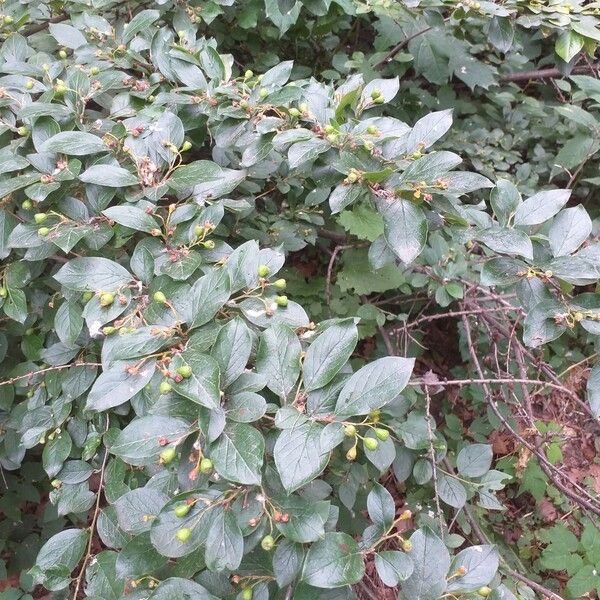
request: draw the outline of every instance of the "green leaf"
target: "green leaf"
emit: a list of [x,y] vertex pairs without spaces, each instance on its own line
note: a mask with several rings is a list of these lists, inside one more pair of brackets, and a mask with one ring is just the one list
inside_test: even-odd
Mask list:
[[491,19],[488,34],[488,38],[491,44],[497,48],[501,52],[506,53],[511,49],[514,37],[514,26],[512,20],[508,17],[495,16]]
[[186,421],[176,418],[153,415],[134,419],[117,436],[110,448],[110,452],[121,458],[126,462],[133,465],[144,465],[155,461],[164,449],[164,442],[171,444],[178,443],[190,433],[191,427]]
[[377,360],[363,367],[350,377],[342,389],[338,398],[335,409],[336,414],[353,416],[366,414],[394,400],[404,388],[408,382],[414,366],[414,359],[387,357]]
[[60,132],[46,140],[41,146],[41,150],[45,152],[61,153],[76,156],[83,156],[103,152],[107,152],[109,149],[104,142],[102,138],[86,132],[76,131]]
[[263,437],[254,427],[241,423],[230,423],[225,429],[217,441],[211,445],[209,456],[213,460],[216,471],[224,478],[233,482],[250,485],[261,484],[261,471],[265,446]]
[[587,212],[583,206],[579,205],[578,206],[565,209],[559,212],[555,218],[549,231],[548,236],[549,242],[554,257],[564,256],[575,252],[583,242],[587,240],[592,231],[592,222]]
[[501,226],[505,227],[521,202],[521,196],[515,185],[510,181],[503,179],[499,179],[490,194],[490,203],[495,215]]
[[429,113],[417,121],[409,134],[406,144],[406,154],[410,154],[420,148],[428,148],[448,131],[452,125],[452,109],[445,110]]
[[455,556],[450,567],[450,573],[455,573],[459,567],[466,567],[466,573],[449,581],[448,586],[448,591],[472,592],[490,583],[496,574],[499,564],[499,558],[498,553],[495,547],[490,545],[483,545],[481,546],[473,546],[465,549]]
[[[228,272],[224,269],[215,269],[206,275],[198,279],[192,287],[189,298],[182,302],[181,311],[186,315],[186,321],[190,322],[190,327],[198,327],[209,322],[224,305],[230,297],[230,282]],[[180,302],[175,302],[176,310],[180,306]]]
[[244,548],[244,541],[234,513],[230,510],[224,509],[216,512],[213,518],[206,542],[206,551],[205,556],[206,564],[209,570],[216,572],[227,570],[232,571],[238,568],[242,559]]
[[570,190],[552,190],[540,192],[530,197],[519,205],[514,215],[514,225],[527,226],[538,225],[543,223],[558,213],[567,202],[571,194]]
[[481,231],[476,235],[476,239],[486,245],[495,252],[502,254],[517,255],[522,256],[533,261],[533,246],[529,237],[525,232],[519,230],[499,227],[492,227]]
[[357,583],[362,579],[365,569],[362,555],[356,541],[346,533],[327,533],[322,539],[314,543],[308,550],[302,574],[302,580],[315,587],[331,589]]
[[220,402],[220,378],[219,365],[212,357],[189,350],[174,357],[170,364],[171,371],[175,373],[182,367],[191,366],[192,374],[179,382],[173,381],[169,382],[177,393],[194,402],[210,409],[216,409]]
[[600,365],[595,365],[592,369],[589,376],[587,384],[587,398],[592,412],[596,418],[600,418]]
[[299,573],[304,559],[304,550],[302,545],[287,539],[284,539],[278,543],[273,558],[273,571],[278,585],[281,588],[293,582]]
[[216,360],[221,376],[221,387],[226,388],[242,374],[250,357],[252,349],[252,339],[250,331],[241,318],[235,318],[228,323],[220,330],[211,352],[212,357]]
[[111,165],[93,165],[79,175],[79,179],[85,183],[94,184],[106,187],[117,188],[135,185],[139,184],[138,177],[124,168]]
[[452,476],[442,474],[438,475],[437,489],[440,499],[445,503],[454,508],[460,509],[464,506],[467,500],[467,494],[465,488],[462,483]]
[[169,500],[168,496],[160,490],[145,486],[145,487],[134,489],[120,496],[113,505],[115,508],[119,526],[127,533],[137,535],[144,532],[150,531],[152,524],[152,519],[158,515]]
[[72,439],[67,431],[62,431],[53,438],[48,440],[44,447],[42,455],[42,461],[44,469],[51,479],[55,477],[62,468],[72,449]]
[[[88,539],[88,531],[81,529],[67,529],[54,535],[43,545],[38,554],[36,560],[36,567],[44,573],[64,569],[67,576],[77,565],[82,557],[86,547]],[[56,590],[64,588],[69,584],[69,579],[65,576],[63,584],[50,588]]]
[[358,330],[352,319],[338,324],[331,325],[312,342],[305,355],[303,367],[304,390],[309,391],[322,387],[331,381],[349,359],[358,341]]
[[79,257],[67,262],[53,277],[66,288],[79,291],[114,291],[130,282],[134,277],[123,267],[117,263],[106,258],[94,257]]
[[308,500],[296,495],[277,498],[278,503],[283,511],[289,514],[289,521],[286,523],[280,522],[276,524],[277,529],[287,538],[292,541],[300,543],[308,543],[316,541],[322,538],[325,532],[324,527],[329,518],[331,505],[329,501],[318,501]]
[[290,428],[284,429],[279,435],[273,451],[275,463],[283,486],[289,494],[290,493],[303,486],[318,476],[324,469],[328,461],[328,453],[322,451],[320,444],[320,438],[323,426],[317,423],[309,421]]
[[457,468],[460,474],[467,477],[482,477],[490,468],[493,455],[491,446],[487,444],[472,444],[461,449],[457,457]]
[[410,577],[401,584],[402,593],[412,600],[437,600],[446,589],[446,576],[450,563],[450,557],[448,551],[442,541],[428,527],[414,532],[410,538],[412,548],[409,555],[413,561],[414,569]]
[[372,522],[382,528],[382,533],[385,533],[392,526],[395,515],[395,503],[390,493],[381,485],[376,483],[370,492],[367,498],[367,508],[369,516]]
[[300,371],[300,359],[302,348],[298,338],[291,328],[284,324],[275,324],[262,332],[256,358],[256,368],[257,372],[265,375],[267,382],[267,387],[281,398],[285,399],[295,387]]
[[566,30],[556,39],[555,46],[555,52],[566,62],[570,62],[582,49],[584,45],[584,41],[583,37],[573,30]]
[[387,243],[394,253],[403,263],[408,264],[414,261],[424,248],[427,240],[428,227],[426,218],[421,208],[406,200],[397,198],[393,200],[377,199],[377,208],[383,218],[384,224],[384,236]]
[[61,341],[68,346],[73,346],[82,331],[84,322],[83,320],[81,307],[77,303],[67,301],[60,306],[56,313],[54,321],[54,326],[56,333]]
[[410,577],[414,569],[413,562],[408,554],[398,551],[382,551],[375,554],[375,565],[379,576],[383,583],[389,587],[396,587],[400,582],[404,581]]
[[156,360],[151,359],[139,367],[133,363],[128,363],[124,361],[116,361],[97,378],[88,395],[86,405],[86,410],[97,411],[104,411],[127,402],[147,384],[149,383],[155,371]]
[[325,152],[330,148],[330,144],[326,141],[318,138],[314,138],[307,141],[294,144],[289,148],[288,155],[289,167],[293,169],[298,167],[306,162],[315,160],[319,155]]
[[384,227],[383,220],[379,214],[367,206],[361,204],[354,207],[350,210],[343,211],[339,216],[338,221],[347,232],[361,239],[373,242],[384,232]]
[[133,206],[114,206],[103,211],[103,214],[110,219],[126,227],[139,231],[143,231],[149,233],[155,229],[159,229],[158,222],[150,215],[140,208]]
[[55,38],[58,44],[67,48],[76,49],[87,44],[87,40],[79,30],[71,25],[60,23],[50,23],[49,28],[50,34]]

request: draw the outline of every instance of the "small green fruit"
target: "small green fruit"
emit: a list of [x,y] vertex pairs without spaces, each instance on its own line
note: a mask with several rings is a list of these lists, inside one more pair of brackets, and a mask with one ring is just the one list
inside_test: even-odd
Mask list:
[[263,278],[268,276],[270,271],[269,267],[266,265],[260,265],[258,268],[258,273],[259,277]]
[[3,21],[5,25],[9,25],[13,23],[14,21],[13,17],[9,15],[5,15],[7,16],[4,16]]
[[213,463],[211,459],[207,458],[203,458],[200,462],[200,464],[199,469],[201,473],[207,475],[213,472]]
[[324,131],[328,134],[330,134],[334,132],[335,130],[335,128],[331,125],[327,125],[324,127]]
[[94,67],[91,67],[89,72],[91,76],[95,76],[99,74],[100,71],[98,67],[96,66],[92,66]]
[[277,279],[273,284],[276,289],[281,290],[285,290],[287,285],[287,283],[285,279],[281,278],[282,279]]
[[34,86],[34,82],[32,80],[28,80],[25,85],[26,89],[31,90]]
[[168,447],[160,453],[160,462],[163,464],[168,464],[172,462],[175,458],[177,454],[175,447]]
[[382,104],[386,101],[385,100],[383,96],[379,96],[379,97],[373,99],[373,102],[376,104]]
[[82,294],[82,300],[87,303],[88,302],[94,297],[94,296],[93,292],[89,291],[87,291]]
[[187,378],[191,377],[192,373],[192,368],[188,365],[182,365],[176,369],[177,373],[181,375],[182,377],[187,379]]
[[299,106],[299,110],[303,113],[305,113],[308,111],[308,107],[307,103],[301,103]]
[[46,227],[41,227],[38,231],[38,235],[42,237],[45,237],[50,233],[50,229]]
[[489,596],[492,592],[492,589],[487,586],[482,586],[484,587],[479,588],[477,593],[481,596],[485,597]]
[[244,74],[244,78],[247,79],[252,78],[254,75],[253,71],[249,69],[247,70],[246,70]]
[[67,57],[67,53],[64,49],[59,51],[59,57],[62,59],[66,59]]
[[370,152],[371,151],[374,149],[374,143],[371,141],[365,141],[363,145],[363,148],[368,151]]
[[164,380],[165,381],[162,381],[159,387],[159,390],[160,394],[165,395],[169,393],[172,389],[171,385],[168,381]]
[[377,99],[378,98],[382,96],[381,90],[380,90],[376,88],[372,90],[370,95],[373,100]]
[[407,540],[404,540],[402,543],[402,548],[405,552],[409,552],[411,551],[413,546],[411,541]]
[[188,541],[191,536],[192,532],[193,531],[189,528],[180,528],[176,533],[176,537],[180,542],[184,543]]
[[162,291],[158,291],[153,294],[153,298],[155,302],[163,304],[167,303],[167,299],[165,295]]
[[186,140],[183,144],[181,148],[181,152],[185,152],[189,151],[192,147],[192,143],[190,141]]
[[352,446],[347,452],[346,454],[346,458],[348,461],[352,461],[356,460],[357,454],[357,450],[356,446]]
[[364,445],[367,450],[374,451],[378,448],[378,441],[374,438],[365,438],[364,441]]
[[334,133],[327,135],[327,141],[328,141],[333,144],[337,142],[339,138],[338,134]]
[[113,304],[114,300],[114,294],[110,292],[103,292],[100,296],[100,300],[99,302],[101,307],[107,307]]
[[186,516],[189,512],[192,506],[186,503],[187,504],[181,504],[175,507],[174,512],[177,517],[182,518]]
[[288,305],[288,300],[287,296],[283,295],[282,296],[278,296],[275,298],[275,302],[278,306],[283,307],[287,307]]
[[367,128],[367,133],[369,133],[371,135],[377,135],[379,132],[376,126],[372,125],[369,125]]
[[36,213],[34,216],[34,221],[38,224],[40,224],[44,222],[48,217],[49,216],[45,213]]
[[388,430],[387,429],[379,428],[375,428],[375,433],[378,439],[382,441],[387,441],[389,438],[390,434]]
[[275,541],[273,537],[270,535],[265,535],[261,541],[261,546],[265,551],[269,551],[272,550],[275,545]]
[[103,333],[106,335],[110,335],[114,333],[115,333],[116,329],[114,326],[107,326],[103,328]]
[[205,228],[202,226],[198,224],[194,226],[194,235],[195,233],[196,237],[200,237],[204,235],[205,231]]
[[31,200],[27,199],[25,200],[24,200],[22,204],[22,208],[25,210],[30,210],[33,208],[33,204]]
[[247,587],[242,590],[242,600],[252,600],[253,596],[253,592],[252,588]]
[[6,298],[8,294],[6,287],[2,286],[1,288],[0,286],[0,298]]
[[25,126],[22,126],[17,129],[17,131],[18,135],[23,137],[28,136],[30,132],[29,128]]
[[301,115],[300,111],[296,108],[290,108],[289,110],[289,114],[293,117],[298,117]]
[[355,437],[357,432],[355,425],[351,424],[349,424],[344,427],[344,435],[348,437]]
[[204,242],[203,243],[204,248],[211,250],[215,248],[215,242],[212,240],[208,240]]
[[261,88],[259,92],[260,99],[261,98],[266,98],[269,94],[268,90],[265,88]]
[[350,171],[347,176],[346,178],[349,183],[354,183],[357,181],[358,181],[359,176],[357,172],[355,171]]

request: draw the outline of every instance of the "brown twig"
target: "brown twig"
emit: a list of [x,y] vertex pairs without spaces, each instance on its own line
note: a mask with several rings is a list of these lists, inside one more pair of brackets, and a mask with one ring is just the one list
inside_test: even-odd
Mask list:
[[10,385],[20,380],[31,378],[35,376],[49,372],[62,370],[70,368],[81,367],[99,367],[103,364],[94,362],[82,362],[80,363],[73,363],[45,368],[37,371],[33,371],[26,374],[14,377],[4,381],[0,381],[0,386]]

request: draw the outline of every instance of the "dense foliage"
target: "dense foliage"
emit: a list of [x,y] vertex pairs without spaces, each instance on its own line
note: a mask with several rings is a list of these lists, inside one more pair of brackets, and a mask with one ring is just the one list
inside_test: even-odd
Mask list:
[[[4,0],[1,11],[0,84],[0,487],[0,570],[12,584],[1,600],[49,597],[114,600],[371,598],[387,592],[404,600],[574,598],[600,591],[600,479],[595,446],[600,416],[600,368],[592,368],[600,325],[600,245],[597,240],[594,157],[600,148],[599,85],[594,56],[600,33],[597,3],[446,1],[254,0],[35,2]],[[521,511],[520,534],[510,514]],[[566,440],[579,437],[575,451]]]

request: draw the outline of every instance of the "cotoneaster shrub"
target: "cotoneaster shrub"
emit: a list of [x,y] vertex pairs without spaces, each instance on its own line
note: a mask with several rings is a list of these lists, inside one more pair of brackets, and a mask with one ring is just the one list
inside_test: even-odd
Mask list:
[[[8,538],[9,519],[2,525],[9,548],[32,545],[30,577],[57,597],[120,598],[350,598],[373,562],[382,582],[410,600],[464,597],[514,598],[509,568],[499,572],[500,554],[492,544],[473,545],[448,528],[453,510],[464,528],[463,508],[483,513],[504,508],[495,493],[503,488],[507,475],[492,468],[492,448],[482,435],[472,444],[462,431],[448,440],[430,414],[437,378],[414,373],[414,352],[401,357],[383,343],[370,361],[358,349],[359,338],[379,327],[402,324],[405,318],[360,299],[365,279],[382,281],[383,291],[424,289],[443,308],[474,290],[496,297],[493,286],[517,289],[508,307],[525,312],[523,340],[535,348],[565,333],[598,332],[598,295],[577,288],[598,282],[598,245],[590,242],[592,222],[583,206],[566,207],[571,191],[551,188],[523,198],[512,183],[459,169],[460,156],[434,147],[452,126],[451,110],[435,110],[407,123],[398,116],[399,78],[352,75],[330,84],[283,60],[260,75],[242,67],[212,39],[198,34],[199,22],[182,7],[169,3],[134,4],[127,13],[112,2],[87,6],[73,1],[67,15],[51,16],[46,7],[4,3],[6,38],[0,51],[1,172],[0,291],[5,328],[1,335],[0,462],[8,484],[6,498],[37,502],[41,490],[49,492],[43,540],[34,531]],[[332,240],[356,252],[344,268],[355,296],[328,319],[324,307],[305,310],[282,273],[287,253],[330,246]],[[407,500],[401,504],[379,480],[390,471]],[[14,505],[8,519],[23,518]],[[592,385],[592,410],[599,412]],[[318,293],[331,293],[329,280]]]

